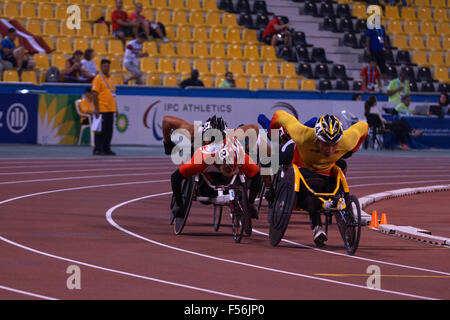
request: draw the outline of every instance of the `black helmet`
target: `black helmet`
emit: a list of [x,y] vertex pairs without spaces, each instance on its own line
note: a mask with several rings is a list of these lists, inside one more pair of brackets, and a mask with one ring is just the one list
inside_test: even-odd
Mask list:
[[335,143],[339,142],[343,135],[342,126],[338,118],[333,115],[327,115],[321,116],[317,121],[315,127],[315,134],[318,139],[324,142],[329,143]]
[[215,115],[206,120],[202,127],[202,133],[204,134],[209,130],[214,129],[220,131],[222,134],[222,139],[224,139],[226,135],[226,131],[228,128],[226,123],[223,119],[222,117],[216,117]]

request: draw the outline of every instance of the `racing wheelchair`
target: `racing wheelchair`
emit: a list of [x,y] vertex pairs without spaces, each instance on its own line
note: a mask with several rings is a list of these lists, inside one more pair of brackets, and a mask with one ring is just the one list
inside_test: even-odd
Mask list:
[[[171,214],[170,224],[174,224],[174,231],[177,235],[181,234],[188,218],[191,207],[193,201],[198,201],[203,204],[209,205],[213,204],[213,219],[214,231],[218,231],[221,225],[223,208],[227,207],[231,218],[232,234],[235,242],[239,244],[244,234],[251,236],[252,226],[251,215],[248,209],[248,195],[244,174],[235,174],[229,178],[225,184],[213,184],[210,178],[203,173],[192,176],[188,179],[184,179],[182,183],[182,196],[183,208],[181,217],[175,217]],[[171,210],[175,202],[174,196],[172,197]]]
[[281,166],[274,179],[272,201],[269,201],[269,211],[268,218],[270,225],[269,233],[270,245],[277,246],[283,237],[288,225],[292,211],[306,211],[306,208],[302,208],[306,203],[310,211],[311,206],[325,216],[325,231],[328,235],[328,227],[332,222],[332,218],[334,215],[339,232],[344,242],[345,248],[349,255],[354,255],[358,248],[361,230],[361,211],[359,202],[357,197],[350,194],[348,185],[342,170],[336,165],[332,168],[331,175],[334,181],[333,191],[329,193],[320,193],[313,190],[310,185],[311,184],[298,167],[294,164]]

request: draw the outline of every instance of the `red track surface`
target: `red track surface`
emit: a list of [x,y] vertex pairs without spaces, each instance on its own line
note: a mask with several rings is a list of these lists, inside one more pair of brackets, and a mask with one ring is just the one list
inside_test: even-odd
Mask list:
[[[328,245],[320,250],[313,247],[312,235],[306,215],[293,215],[285,237],[290,242],[283,242],[277,247],[270,247],[267,236],[268,226],[266,219],[267,208],[263,206],[259,221],[255,221],[253,235],[236,245],[232,239],[228,216],[224,214],[223,225],[216,234],[212,226],[212,207],[194,203],[183,235],[176,236],[169,225],[170,173],[176,168],[166,159],[126,159],[104,158],[71,160],[0,160],[0,299],[29,299],[40,298],[75,299],[229,299],[242,298],[265,299],[450,299],[450,250],[383,235],[364,228],[356,257],[348,257],[334,224],[330,227]],[[450,170],[447,159],[432,158],[426,159],[356,155],[351,159],[348,175],[351,191],[359,197],[378,192],[407,187],[450,183]],[[431,230],[433,234],[450,237],[450,192],[439,192],[383,201],[368,207],[388,214],[389,224],[410,225]],[[66,284],[69,275],[65,271],[70,264],[81,267],[81,290],[68,290]],[[366,288],[367,269],[372,264],[381,268],[381,291]]]

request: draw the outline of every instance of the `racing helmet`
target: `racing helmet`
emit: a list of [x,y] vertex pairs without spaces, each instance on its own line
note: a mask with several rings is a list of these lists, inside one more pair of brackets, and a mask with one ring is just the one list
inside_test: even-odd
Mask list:
[[343,131],[342,126],[339,120],[336,116],[327,114],[320,117],[317,121],[315,125],[315,134],[318,139],[323,142],[328,143],[338,143],[341,139],[343,135]]
[[222,140],[224,139],[226,135],[226,131],[228,128],[226,123],[222,117],[216,117],[215,115],[212,117],[208,118],[201,128],[202,132],[202,134],[204,134],[208,131],[214,129],[219,131],[222,135]]
[[216,159],[216,163],[225,165],[234,171],[239,167],[239,165],[244,163],[245,159],[245,152],[242,144],[238,141],[236,137],[232,137],[228,136],[224,145],[217,153],[216,155],[218,159]]

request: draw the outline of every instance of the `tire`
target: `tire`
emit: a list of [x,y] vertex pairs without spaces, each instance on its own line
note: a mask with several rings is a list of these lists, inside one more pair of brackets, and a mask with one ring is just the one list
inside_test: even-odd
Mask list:
[[281,168],[277,175],[274,187],[275,189],[275,197],[269,208],[269,221],[270,225],[269,230],[269,241],[272,246],[277,246],[285,234],[296,199],[295,184],[295,174],[292,165],[288,167]]
[[232,204],[233,208],[230,208],[231,212],[232,228],[232,232],[233,238],[236,243],[240,243],[241,240],[243,235],[244,229],[244,213],[242,208],[240,205],[239,201],[234,201]]
[[214,221],[214,231],[217,233],[221,225],[221,222],[223,210],[223,206],[220,206],[214,205],[214,211],[213,215]]
[[358,248],[360,238],[361,230],[361,211],[359,201],[357,197],[350,194],[347,209],[343,212],[344,219],[338,216],[341,213],[337,213],[336,218],[339,230],[343,239],[346,251],[350,255],[354,255]]
[[196,184],[194,177],[190,177],[182,186],[183,209],[183,217],[175,217],[174,230],[175,234],[181,234],[186,222],[189,215],[190,209],[192,204],[193,196],[196,188]]

